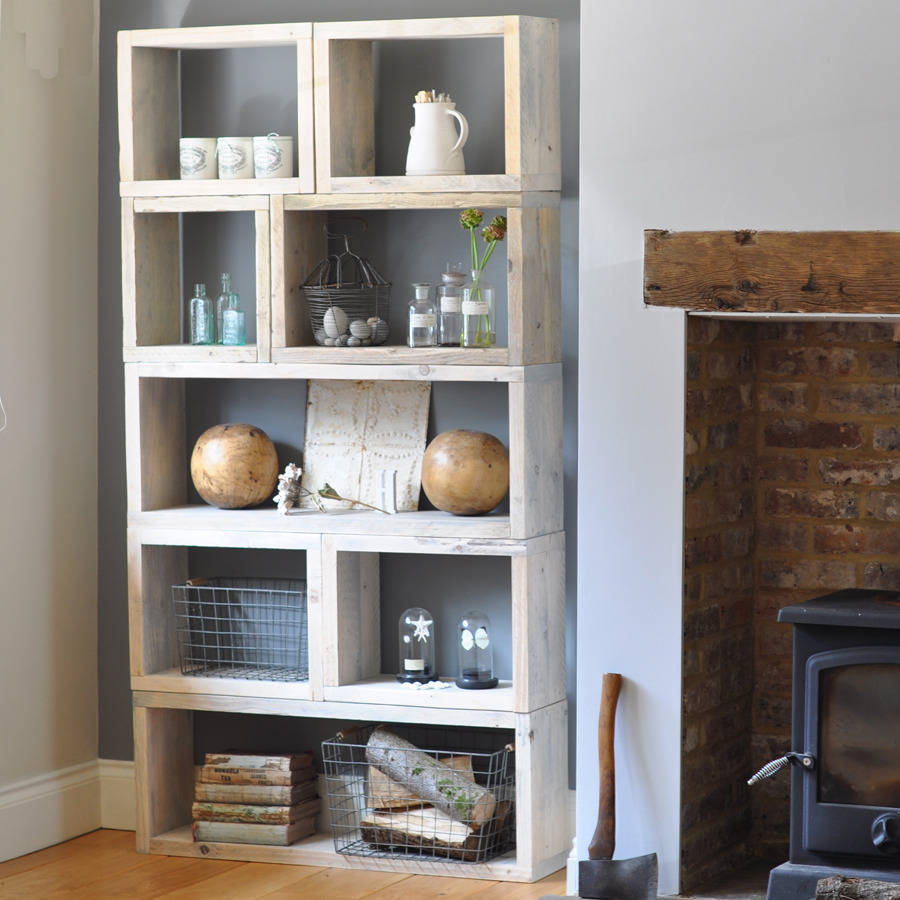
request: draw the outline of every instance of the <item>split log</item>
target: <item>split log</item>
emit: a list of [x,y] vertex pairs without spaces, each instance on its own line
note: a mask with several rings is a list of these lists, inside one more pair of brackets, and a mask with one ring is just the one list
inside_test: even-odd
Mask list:
[[429,853],[442,858],[451,858],[470,862],[483,861],[496,851],[504,847],[506,835],[505,826],[511,811],[511,804],[507,802],[497,803],[495,815],[484,831],[479,831],[446,815],[436,808],[388,812],[370,812],[360,821],[362,838],[377,850],[393,852]]
[[434,808],[389,813],[373,812],[365,816],[360,822],[362,837],[376,849],[394,852],[411,850],[420,852],[424,851],[452,858],[465,859],[468,851],[477,849],[478,839],[472,828],[452,818]]
[[366,751],[367,761],[417,796],[428,801],[454,819],[479,827],[492,817],[496,803],[494,795],[487,789],[471,781],[463,774],[447,766],[387,729],[379,727],[370,735]]
[[900,900],[900,883],[895,883],[859,878],[849,878],[842,876],[832,876],[818,881],[816,889],[815,900]]
[[[374,766],[370,766],[368,774],[368,790],[367,807],[379,811],[413,809],[431,805],[430,801],[424,800],[413,793],[405,786],[395,781]],[[464,774],[469,781],[475,782],[470,755],[457,755],[451,757],[439,758],[440,762]]]

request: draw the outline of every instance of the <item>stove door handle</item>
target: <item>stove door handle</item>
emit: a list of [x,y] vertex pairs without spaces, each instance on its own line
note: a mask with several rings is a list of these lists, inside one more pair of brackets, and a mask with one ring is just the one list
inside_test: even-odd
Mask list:
[[789,765],[798,765],[806,771],[812,771],[815,767],[815,758],[809,753],[797,753],[792,751],[777,759],[771,761],[765,765],[747,781],[748,786],[752,786],[772,776]]

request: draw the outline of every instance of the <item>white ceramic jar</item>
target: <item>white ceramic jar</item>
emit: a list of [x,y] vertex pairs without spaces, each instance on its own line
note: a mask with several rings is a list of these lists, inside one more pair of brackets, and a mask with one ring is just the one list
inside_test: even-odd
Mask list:
[[291,136],[283,136],[276,133],[271,133],[267,135],[253,137],[253,153],[255,178],[290,178],[293,174],[293,140]]
[[188,180],[215,179],[217,176],[216,157],[217,138],[202,138],[188,137],[179,139],[179,152],[180,174],[181,179]]
[[218,178],[223,179],[254,178],[253,143],[251,137],[221,137],[217,139],[216,151],[218,162]]

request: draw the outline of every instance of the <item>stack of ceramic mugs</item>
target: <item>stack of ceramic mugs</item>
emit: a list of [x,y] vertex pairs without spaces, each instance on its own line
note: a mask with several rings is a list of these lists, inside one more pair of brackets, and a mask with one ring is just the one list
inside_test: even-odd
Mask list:
[[290,178],[293,174],[293,138],[274,133],[253,137],[181,138],[179,142],[180,176],[183,180],[264,178]]

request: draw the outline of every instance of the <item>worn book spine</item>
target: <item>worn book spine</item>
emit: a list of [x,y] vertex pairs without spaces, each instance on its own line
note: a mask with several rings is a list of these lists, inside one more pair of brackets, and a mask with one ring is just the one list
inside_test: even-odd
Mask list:
[[319,812],[320,802],[317,797],[294,805],[253,805],[237,803],[211,803],[195,801],[192,807],[192,814],[195,821],[208,821],[241,822],[263,824],[291,824],[302,819],[314,816]]
[[248,768],[255,768],[279,771],[289,771],[307,768],[313,765],[313,757],[311,753],[280,754],[215,753],[206,753],[205,758],[205,765]]
[[288,825],[254,824],[229,822],[197,821],[192,824],[192,833],[195,841],[259,844],[287,846],[300,839],[314,833],[314,819],[310,817]]
[[210,783],[196,782],[195,787],[194,799],[201,802],[259,804],[264,805],[291,805],[316,796],[317,784],[312,779],[295,785],[255,785],[220,783]]
[[304,781],[314,781],[316,773],[314,767],[288,771],[278,771],[266,769],[231,766],[203,765],[200,771],[200,781],[211,783],[240,784],[251,785],[290,785],[300,783]]

